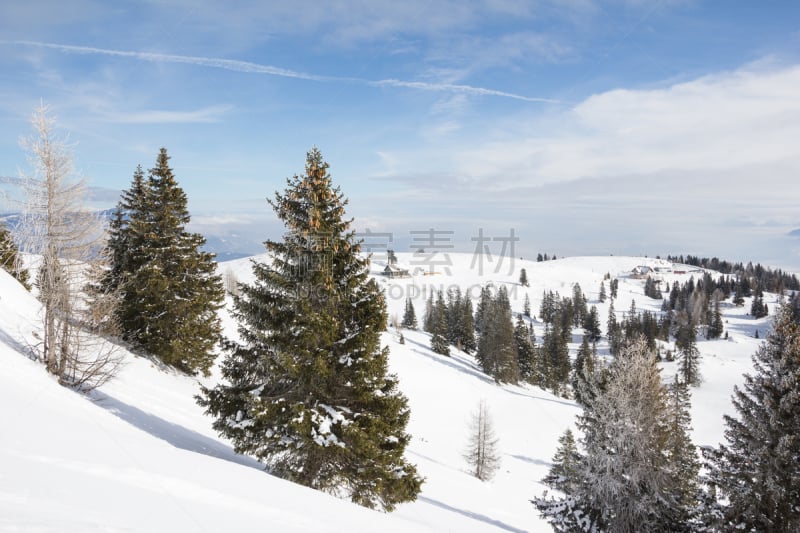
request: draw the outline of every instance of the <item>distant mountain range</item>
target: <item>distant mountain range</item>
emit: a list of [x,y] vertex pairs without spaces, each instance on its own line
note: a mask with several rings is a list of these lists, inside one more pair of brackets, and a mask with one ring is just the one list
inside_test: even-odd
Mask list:
[[[206,239],[204,250],[215,253],[219,262],[252,256],[264,252],[264,247],[261,241],[253,237],[227,230],[223,226],[217,230],[200,232]],[[9,212],[0,214],[0,222],[4,223],[12,232],[21,221],[21,212]],[[112,208],[98,212],[104,220],[109,221],[115,212]],[[190,222],[189,231],[197,231],[192,228]]]

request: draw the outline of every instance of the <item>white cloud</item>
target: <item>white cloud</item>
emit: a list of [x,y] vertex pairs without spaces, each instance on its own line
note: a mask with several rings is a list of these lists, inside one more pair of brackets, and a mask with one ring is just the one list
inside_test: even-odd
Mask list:
[[461,162],[460,171],[467,175],[490,181],[494,187],[522,182],[533,185],[591,177],[603,177],[655,172],[669,169],[678,170],[730,169],[785,160],[799,160],[796,142],[800,132],[800,65],[766,70],[751,67],[654,90],[616,90],[594,96],[555,117],[515,119],[507,129],[500,128],[503,137],[472,145],[456,154],[455,160]]
[[105,120],[112,122],[135,124],[156,124],[179,123],[210,123],[219,122],[227,112],[231,110],[233,106],[225,105],[216,105],[190,111],[160,110],[150,110],[127,112],[110,112],[106,114]]

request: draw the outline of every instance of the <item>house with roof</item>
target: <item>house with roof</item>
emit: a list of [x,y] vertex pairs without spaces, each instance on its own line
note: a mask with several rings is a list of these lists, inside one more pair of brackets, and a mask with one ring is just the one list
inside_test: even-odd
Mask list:
[[639,265],[634,268],[631,272],[631,277],[635,279],[643,279],[649,276],[655,272],[652,267],[645,265]]
[[395,263],[387,264],[382,273],[384,275],[390,278],[399,278],[410,277],[410,273],[409,269],[403,267]]

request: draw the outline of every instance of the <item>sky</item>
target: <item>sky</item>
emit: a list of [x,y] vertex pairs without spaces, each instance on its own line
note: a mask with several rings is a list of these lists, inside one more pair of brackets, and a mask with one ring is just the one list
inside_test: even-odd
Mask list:
[[31,131],[29,120],[35,107],[44,102],[71,143],[76,170],[90,182],[96,204],[112,208],[138,164],[150,169],[160,147],[167,147],[178,181],[187,193],[194,230],[242,241],[253,254],[284,232],[265,200],[284,187],[286,178],[303,172],[306,152],[316,145],[328,162],[333,179],[349,200],[348,213],[359,233],[373,232],[366,242],[406,251],[418,248],[517,255],[644,255],[689,254],[762,263],[800,273],[800,3],[791,1],[756,2],[656,0],[445,0],[288,2],[179,0],[141,1],[71,0],[0,3],[0,179],[13,180],[28,168],[19,140]]

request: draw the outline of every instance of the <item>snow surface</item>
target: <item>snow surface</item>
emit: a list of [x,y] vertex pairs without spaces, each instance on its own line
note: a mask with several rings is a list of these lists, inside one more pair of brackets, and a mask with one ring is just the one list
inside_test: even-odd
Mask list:
[[[550,531],[528,500],[545,489],[538,481],[546,474],[560,434],[572,424],[579,409],[574,403],[529,386],[499,386],[481,372],[471,356],[453,350],[452,358],[432,353],[428,334],[404,330],[405,345],[393,329],[383,335],[384,343],[391,347],[390,367],[399,377],[401,390],[408,396],[412,412],[408,430],[414,436],[406,454],[426,479],[420,498],[390,514],[367,510],[339,499],[269,476],[254,459],[234,454],[230,445],[211,430],[211,421],[193,401],[200,382],[210,384],[219,378],[195,379],[164,369],[147,359],[125,352],[126,364],[118,377],[88,397],[60,387],[42,366],[27,357],[39,326],[39,303],[4,272],[0,271],[0,501],[0,531],[171,531],[244,531],[268,529],[281,532],[506,531]],[[608,303],[597,303],[599,284],[606,272],[621,278],[615,307],[620,318],[634,298],[638,309],[658,309],[661,303],[643,296],[643,281],[629,278],[627,273],[638,264],[658,264],[655,259],[622,257],[578,257],[538,263],[506,258],[497,273],[495,263],[481,264],[470,254],[449,254],[451,275],[439,274],[389,280],[378,274],[386,264],[374,259],[372,271],[386,292],[390,316],[401,318],[406,296],[411,296],[420,323],[430,288],[458,286],[476,298],[483,283],[508,286],[514,311],[521,313],[526,292],[536,315],[544,289],[571,295],[573,282],[579,283],[605,325]],[[716,444],[722,437],[722,413],[730,413],[731,389],[751,367],[750,356],[760,343],[752,336],[757,329],[765,337],[770,318],[756,320],[746,315],[749,300],[743,308],[723,307],[729,340],[701,341],[703,385],[693,391],[694,438],[697,444]],[[470,475],[464,457],[470,415],[484,398],[492,416],[502,458],[501,468],[493,480],[484,483]],[[232,271],[241,282],[252,278],[249,259],[221,263],[220,272]],[[223,310],[225,334],[235,335],[235,321]],[[531,287],[520,287],[517,281],[520,268],[525,267]],[[413,266],[416,256],[398,253],[401,264]],[[690,275],[666,274],[667,281],[688,279]],[[676,366],[664,363],[664,376],[669,379]],[[575,329],[573,350],[577,349],[581,331]],[[766,301],[774,310],[774,295],[768,295]],[[543,325],[534,320],[539,336]]]

